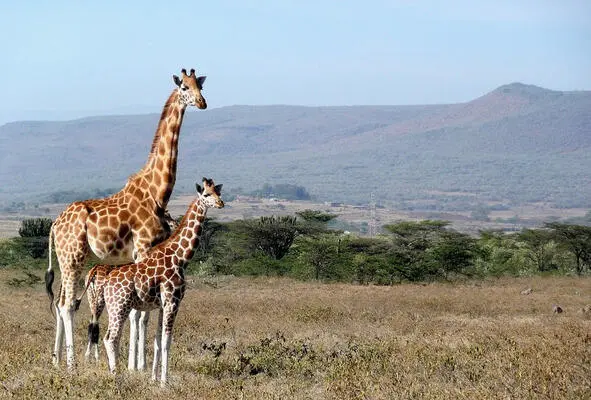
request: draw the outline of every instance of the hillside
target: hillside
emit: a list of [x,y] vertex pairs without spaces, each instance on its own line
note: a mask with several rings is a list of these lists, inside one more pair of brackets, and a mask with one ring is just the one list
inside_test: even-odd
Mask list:
[[[443,105],[320,107],[284,106],[235,106],[187,113],[181,132],[178,177],[175,195],[190,191],[194,181],[204,175],[211,176],[230,189],[248,192],[268,183],[290,183],[304,186],[317,200],[367,204],[372,191],[379,203],[402,209],[450,210],[467,209],[482,204],[499,207],[530,202],[544,202],[560,207],[591,207],[591,186],[588,181],[591,163],[591,91],[559,92],[513,82],[469,102]],[[127,177],[144,164],[160,114],[104,116],[59,122],[27,121],[10,123],[0,127],[0,204],[20,200],[34,203],[53,191],[100,189],[123,186]]]

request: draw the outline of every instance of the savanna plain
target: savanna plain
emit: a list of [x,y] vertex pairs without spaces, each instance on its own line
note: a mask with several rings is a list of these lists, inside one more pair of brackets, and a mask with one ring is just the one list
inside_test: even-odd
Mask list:
[[[301,282],[283,278],[189,277],[189,286],[175,325],[169,366],[170,382],[164,389],[151,380],[149,372],[130,373],[126,370],[127,340],[122,341],[118,375],[109,374],[103,347],[99,364],[84,362],[88,305],[85,298],[76,317],[76,347],[78,368],[71,374],[50,364],[55,327],[43,286],[35,277],[41,270],[27,276],[22,270],[2,269],[0,277],[0,398],[168,399],[173,398],[227,399],[582,399],[591,397],[591,282],[590,278],[550,277],[506,278],[455,283],[405,284],[393,286],[371,286]],[[105,332],[107,323],[105,314],[101,319],[101,337]],[[150,338],[154,335],[155,313],[150,321]],[[563,313],[552,312],[554,305],[560,305]]]

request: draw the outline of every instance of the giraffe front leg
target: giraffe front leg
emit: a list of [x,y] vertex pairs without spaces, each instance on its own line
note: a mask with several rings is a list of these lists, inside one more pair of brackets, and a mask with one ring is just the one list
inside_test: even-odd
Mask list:
[[169,351],[172,337],[171,332],[164,331],[162,335],[162,348],[161,365],[162,365],[161,369],[161,373],[160,382],[162,387],[164,387],[167,381],[168,360],[169,356]]
[[158,369],[160,360],[161,352],[162,334],[163,314],[163,310],[159,309],[158,321],[156,329],[156,332],[154,340],[154,350],[152,370],[152,380],[157,380],[158,376]]
[[138,328],[138,333],[137,356],[137,369],[141,371],[145,370],[146,364],[146,334],[147,326],[149,321],[150,311],[142,311],[140,314]]
[[138,310],[132,309],[129,315],[130,327],[129,347],[128,366],[128,370],[136,370],[137,366],[137,355],[138,333],[138,325],[140,316],[140,312]]
[[161,348],[162,346],[161,365],[161,375],[160,379],[161,387],[165,387],[167,380],[167,375],[169,354],[172,337],[172,331],[175,319],[178,309],[178,304],[173,303],[163,307],[162,335]]

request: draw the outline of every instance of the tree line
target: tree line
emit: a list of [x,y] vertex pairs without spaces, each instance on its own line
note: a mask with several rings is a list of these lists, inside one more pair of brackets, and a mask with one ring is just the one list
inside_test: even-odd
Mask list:
[[[451,229],[447,221],[429,220],[400,222],[383,226],[385,234],[374,237],[363,237],[328,228],[328,224],[338,215],[305,209],[293,216],[271,216],[220,223],[213,219],[206,219],[199,248],[189,267],[192,273],[207,275],[225,274],[290,276],[297,279],[382,284],[387,285],[399,283],[439,280],[452,280],[465,277],[475,278],[489,276],[517,276],[548,273],[582,275],[591,273],[591,226],[553,222],[536,229],[525,229],[520,232],[510,234],[500,231],[483,231],[475,237]],[[47,218],[31,218],[23,221],[18,237],[0,243],[0,265],[26,264],[27,258],[41,262],[47,255],[48,235],[51,220]]]

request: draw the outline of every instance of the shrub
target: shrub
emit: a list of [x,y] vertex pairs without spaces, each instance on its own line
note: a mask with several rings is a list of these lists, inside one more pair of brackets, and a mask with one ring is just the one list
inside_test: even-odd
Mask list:
[[48,237],[51,227],[53,221],[49,218],[27,218],[22,221],[19,229],[19,233],[20,237],[24,238],[41,237]]
[[17,241],[27,253],[29,255],[34,258],[42,258],[47,257],[48,242],[48,238],[52,223],[51,218],[27,218],[22,221],[19,230],[20,240]]

